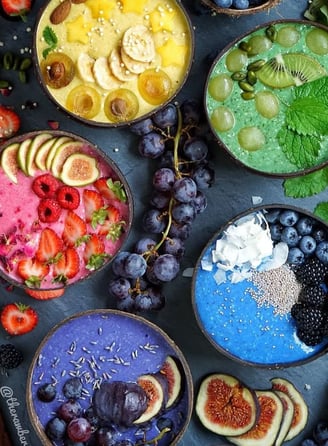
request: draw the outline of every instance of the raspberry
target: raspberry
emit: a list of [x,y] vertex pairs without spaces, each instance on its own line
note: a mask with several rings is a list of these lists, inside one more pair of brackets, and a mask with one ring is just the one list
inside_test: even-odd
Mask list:
[[80,196],[79,192],[76,188],[69,186],[61,186],[57,191],[57,199],[59,203],[62,208],[67,209],[73,210],[77,208],[79,206],[80,202]]
[[312,257],[301,265],[295,269],[295,274],[297,278],[301,283],[305,285],[309,285],[313,284],[318,285],[324,282],[325,279],[328,274],[328,266],[323,264],[320,260],[315,257]]
[[32,184],[32,189],[38,197],[43,198],[51,198],[55,197],[56,192],[59,186],[59,183],[57,179],[50,174],[47,173],[39,176],[35,178]]
[[12,369],[18,367],[23,360],[23,356],[21,352],[14,345],[10,344],[4,344],[0,345],[0,367],[3,367],[7,369]]
[[318,308],[322,308],[327,302],[327,296],[322,287],[317,285],[309,285],[302,289],[302,290],[300,294],[300,298],[301,302],[308,306],[316,307]]
[[45,198],[41,200],[40,201],[38,208],[38,213],[40,221],[46,223],[50,223],[54,222],[58,220],[61,214],[61,208],[59,204],[56,200],[49,198]]

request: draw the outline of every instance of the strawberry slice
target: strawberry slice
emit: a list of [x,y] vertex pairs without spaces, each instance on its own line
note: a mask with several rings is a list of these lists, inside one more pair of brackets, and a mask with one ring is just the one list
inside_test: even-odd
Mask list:
[[84,258],[86,268],[90,270],[94,270],[99,268],[103,265],[105,261],[108,256],[105,252],[105,247],[104,243],[100,237],[96,234],[92,234],[86,243],[83,255],[83,260]]
[[74,248],[70,247],[62,253],[63,254],[59,260],[54,266],[53,274],[55,282],[60,282],[65,284],[69,279],[75,277],[79,270],[80,264],[79,256],[77,252]]
[[101,177],[94,182],[94,185],[96,188],[104,198],[110,201],[115,201],[126,202],[127,198],[125,190],[123,184],[119,181],[114,181],[110,178]]
[[77,246],[82,243],[86,239],[87,233],[87,227],[85,221],[80,217],[73,211],[68,211],[65,219],[63,232],[62,234],[62,238],[65,244],[69,247]]
[[40,287],[42,279],[49,273],[49,266],[41,262],[34,258],[26,258],[19,261],[17,265],[17,272],[20,277],[24,279],[26,285],[30,287]]
[[49,228],[46,228],[42,230],[40,237],[38,248],[35,255],[37,260],[41,262],[49,264],[57,262],[61,256],[61,252],[63,248],[63,243],[61,238],[57,235],[53,229]]
[[29,332],[34,329],[38,322],[38,315],[36,311],[30,306],[19,303],[11,303],[6,305],[5,305],[1,312],[0,320],[3,327],[10,335],[20,335],[25,334]]
[[106,218],[98,230],[98,234],[104,236],[108,239],[115,241],[119,239],[122,234],[125,223],[123,220],[120,220],[120,214],[119,210],[115,207],[110,204],[106,209]]
[[21,17],[22,21],[26,21],[26,16],[31,10],[32,4],[32,0],[1,0],[1,5],[4,12],[4,13],[10,17]]
[[64,294],[64,288],[59,289],[47,290],[40,290],[30,289],[26,288],[25,291],[29,296],[37,300],[47,300],[60,297]]
[[86,222],[90,223],[93,229],[95,229],[97,225],[105,220],[107,214],[104,208],[104,200],[102,196],[99,192],[88,189],[84,189],[82,198],[85,210],[85,216]]
[[7,139],[11,137],[19,131],[21,122],[19,115],[12,109],[6,106],[0,105],[0,139]]

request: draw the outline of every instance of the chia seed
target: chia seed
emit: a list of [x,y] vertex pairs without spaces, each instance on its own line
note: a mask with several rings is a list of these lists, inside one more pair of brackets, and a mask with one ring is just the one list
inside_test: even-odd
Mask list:
[[301,289],[301,285],[297,280],[295,275],[291,268],[287,265],[267,271],[256,271],[252,273],[251,281],[257,288],[250,287],[248,291],[253,298],[255,299],[259,306],[273,306],[275,315],[284,315],[290,313],[293,304],[297,302]]

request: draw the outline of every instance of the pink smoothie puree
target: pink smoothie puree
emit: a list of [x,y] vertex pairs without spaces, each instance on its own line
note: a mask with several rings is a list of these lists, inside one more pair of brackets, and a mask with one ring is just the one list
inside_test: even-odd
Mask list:
[[[51,228],[60,238],[63,232],[65,219],[69,211],[63,208],[58,221],[51,223],[44,223],[39,220],[38,209],[40,199],[32,189],[32,183],[37,176],[51,172],[38,170],[37,169],[33,177],[25,175],[22,170],[18,169],[17,176],[17,185],[11,180],[0,166],[0,272],[8,280],[18,284],[24,285],[24,280],[17,272],[17,264],[23,258],[34,258],[43,228]],[[122,233],[116,240],[100,236],[105,245],[106,261],[107,263],[119,250],[126,237],[130,226],[131,212],[130,200],[128,191],[123,187],[126,193],[126,200],[122,201],[118,199],[104,199],[105,206],[110,205],[114,206],[119,210]],[[78,151],[92,156],[96,159],[100,177],[111,178],[113,182],[120,182],[123,186],[121,173],[114,167],[87,141]],[[93,270],[87,268],[83,259],[85,244],[75,247],[79,255],[79,272],[72,278],[67,280],[66,284],[70,284],[89,275]],[[93,183],[82,187],[76,187],[80,195],[80,205],[73,211],[84,220],[86,215],[82,195],[84,189],[97,190]],[[50,265],[49,273],[42,279],[40,289],[60,288],[63,284],[54,283],[52,266]],[[97,228],[93,228],[90,223],[87,223],[87,234],[97,233]],[[65,184],[59,180],[61,185]]]

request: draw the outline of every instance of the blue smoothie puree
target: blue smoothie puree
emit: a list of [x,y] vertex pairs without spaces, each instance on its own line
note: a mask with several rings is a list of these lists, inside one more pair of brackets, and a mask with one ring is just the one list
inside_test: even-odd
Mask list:
[[[32,363],[29,376],[28,388],[31,396],[30,407],[30,414],[42,431],[48,421],[52,418],[59,407],[66,399],[62,391],[63,386],[66,380],[75,376],[81,377],[84,397],[78,400],[85,410],[91,405],[94,390],[103,382],[117,381],[136,382],[138,377],[144,374],[151,374],[159,371],[168,355],[177,358],[177,353],[173,347],[173,343],[150,325],[146,324],[141,320],[127,315],[99,311],[86,313],[72,318],[55,328],[49,337],[42,342]],[[186,382],[186,376],[182,375],[183,392],[175,405],[161,414],[173,421],[174,438],[185,427],[191,405],[187,391],[191,384]],[[55,400],[51,402],[41,402],[37,396],[37,390],[43,383],[52,383],[56,385],[57,394]],[[136,426],[122,432],[122,439],[131,439],[142,438],[143,430]],[[146,437],[150,439],[155,437],[159,434],[155,418],[152,422],[148,423]],[[172,436],[166,434],[159,443],[160,446],[168,446],[171,442]],[[62,441],[51,443],[48,443],[62,446]]]
[[[305,361],[319,353],[328,345],[328,341],[313,347],[306,346],[297,338],[295,326],[292,320],[290,313],[282,315],[277,313],[272,305],[259,305],[251,294],[250,290],[260,291],[248,278],[237,283],[226,282],[218,284],[214,276],[218,268],[213,264],[213,270],[209,271],[198,268],[195,278],[194,289],[194,302],[198,319],[208,338],[227,355],[236,359],[259,365],[273,366],[286,364],[287,365],[296,361]],[[215,247],[215,241],[204,252],[202,257],[207,263],[211,261],[211,254]]]

